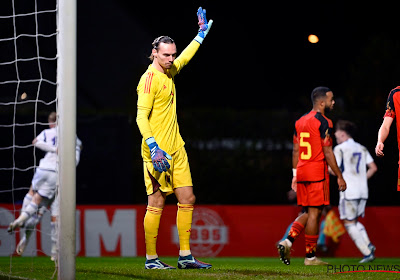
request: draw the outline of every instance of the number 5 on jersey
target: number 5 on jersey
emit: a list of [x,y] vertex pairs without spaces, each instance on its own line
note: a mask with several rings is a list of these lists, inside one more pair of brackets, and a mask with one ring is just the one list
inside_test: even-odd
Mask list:
[[308,138],[310,137],[310,133],[308,132],[301,132],[300,135],[300,141],[299,145],[300,147],[304,147],[307,149],[306,153],[302,152],[301,151],[300,158],[303,160],[308,160],[310,159],[312,154],[311,145],[310,143],[304,140],[304,138]]

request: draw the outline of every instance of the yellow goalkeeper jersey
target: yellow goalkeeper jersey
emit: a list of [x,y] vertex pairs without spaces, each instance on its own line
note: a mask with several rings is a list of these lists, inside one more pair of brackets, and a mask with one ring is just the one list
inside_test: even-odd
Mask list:
[[187,47],[174,61],[173,66],[164,73],[159,71],[150,65],[147,70],[142,76],[137,87],[138,100],[137,105],[138,110],[136,120],[140,131],[143,137],[142,144],[142,156],[144,161],[151,161],[150,151],[145,141],[150,137],[154,137],[159,147],[170,155],[174,153],[184,146],[184,142],[180,134],[177,120],[176,107],[176,92],[174,80],[174,76],[179,73],[184,66],[188,63],[197,51],[200,45],[194,39]]

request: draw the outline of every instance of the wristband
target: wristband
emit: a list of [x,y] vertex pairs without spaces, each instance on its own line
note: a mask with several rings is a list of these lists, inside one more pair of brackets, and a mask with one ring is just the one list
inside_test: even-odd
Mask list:
[[296,168],[292,168],[293,176],[294,177],[298,176],[297,175],[297,169]]
[[153,138],[155,137],[149,137],[149,138],[145,140],[146,143],[149,147],[152,143],[156,143],[155,139]]

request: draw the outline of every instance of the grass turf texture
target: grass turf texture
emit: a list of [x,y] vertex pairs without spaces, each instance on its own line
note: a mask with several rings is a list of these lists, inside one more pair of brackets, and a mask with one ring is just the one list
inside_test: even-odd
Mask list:
[[[312,267],[303,265],[304,258],[292,258],[290,266],[285,265],[277,258],[200,258],[200,260],[213,264],[213,268],[206,270],[144,270],[144,257],[128,258],[104,257],[100,258],[78,257],[76,261],[76,279],[168,279],[400,279],[400,273],[378,272],[359,272],[334,274],[332,270],[328,272],[327,266],[316,266]],[[54,272],[54,264],[49,257],[12,257],[12,271],[10,275],[10,257],[0,257],[0,279],[51,279]],[[364,264],[365,270],[385,270],[390,269],[396,271],[400,270],[400,258],[380,258],[369,264]],[[323,260],[328,262],[332,265],[336,265],[338,271],[340,265],[349,265],[344,269],[352,271],[357,269],[359,259],[353,258],[324,258]],[[165,257],[161,259],[168,264],[176,266],[177,258]],[[350,265],[356,265],[353,270]]]

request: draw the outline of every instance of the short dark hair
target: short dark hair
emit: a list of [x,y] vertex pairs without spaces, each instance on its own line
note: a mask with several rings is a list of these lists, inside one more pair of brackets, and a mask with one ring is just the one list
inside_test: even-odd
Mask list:
[[353,122],[345,120],[339,120],[336,124],[336,130],[341,130],[346,132],[349,136],[354,137],[355,134],[357,129],[356,125]]
[[332,90],[326,87],[321,86],[314,88],[314,89],[311,94],[311,100],[314,105],[315,103],[318,99],[326,97],[326,93]]
[[[173,44],[175,43],[173,39],[168,36],[160,36],[156,38],[155,38],[152,44],[153,48],[154,49],[158,50],[159,46],[160,43]],[[149,57],[150,60],[153,61],[154,57],[152,53],[151,53]]]

